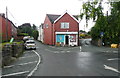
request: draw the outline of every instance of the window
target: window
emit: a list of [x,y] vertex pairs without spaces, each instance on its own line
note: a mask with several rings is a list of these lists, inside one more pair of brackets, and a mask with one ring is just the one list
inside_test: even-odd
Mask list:
[[61,28],[65,29],[68,28],[69,28],[69,23],[64,23],[66,22],[62,23],[61,24]]
[[48,24],[46,24],[46,28],[48,28]]

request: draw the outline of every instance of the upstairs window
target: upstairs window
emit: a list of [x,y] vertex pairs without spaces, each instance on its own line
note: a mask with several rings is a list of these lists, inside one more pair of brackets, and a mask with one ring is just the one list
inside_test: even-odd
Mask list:
[[47,29],[49,27],[47,23],[46,26]]
[[64,29],[68,29],[69,27],[69,23],[65,22],[62,22],[61,24],[61,28]]

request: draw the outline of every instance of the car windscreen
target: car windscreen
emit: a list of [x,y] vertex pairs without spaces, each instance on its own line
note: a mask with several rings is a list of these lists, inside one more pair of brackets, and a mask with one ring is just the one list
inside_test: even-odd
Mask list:
[[34,44],[36,42],[25,42],[28,44]]

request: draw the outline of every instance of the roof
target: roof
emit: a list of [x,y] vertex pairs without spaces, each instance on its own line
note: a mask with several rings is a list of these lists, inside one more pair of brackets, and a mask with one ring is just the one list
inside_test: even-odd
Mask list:
[[[68,12],[65,13],[61,15],[49,14],[47,14],[48,17],[52,24],[59,20],[63,15],[67,13]],[[69,14],[72,18],[78,22],[78,16],[76,15],[71,15]]]
[[78,21],[78,15],[73,15],[73,17],[75,17]]
[[48,17],[51,22],[51,23],[55,23],[54,22],[57,18],[61,16],[61,15],[49,14],[47,14]]

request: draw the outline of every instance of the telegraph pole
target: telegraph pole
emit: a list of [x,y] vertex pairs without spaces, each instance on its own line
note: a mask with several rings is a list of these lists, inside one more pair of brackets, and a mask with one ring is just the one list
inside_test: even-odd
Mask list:
[[7,13],[8,10],[6,6],[6,40],[8,43],[8,11]]

